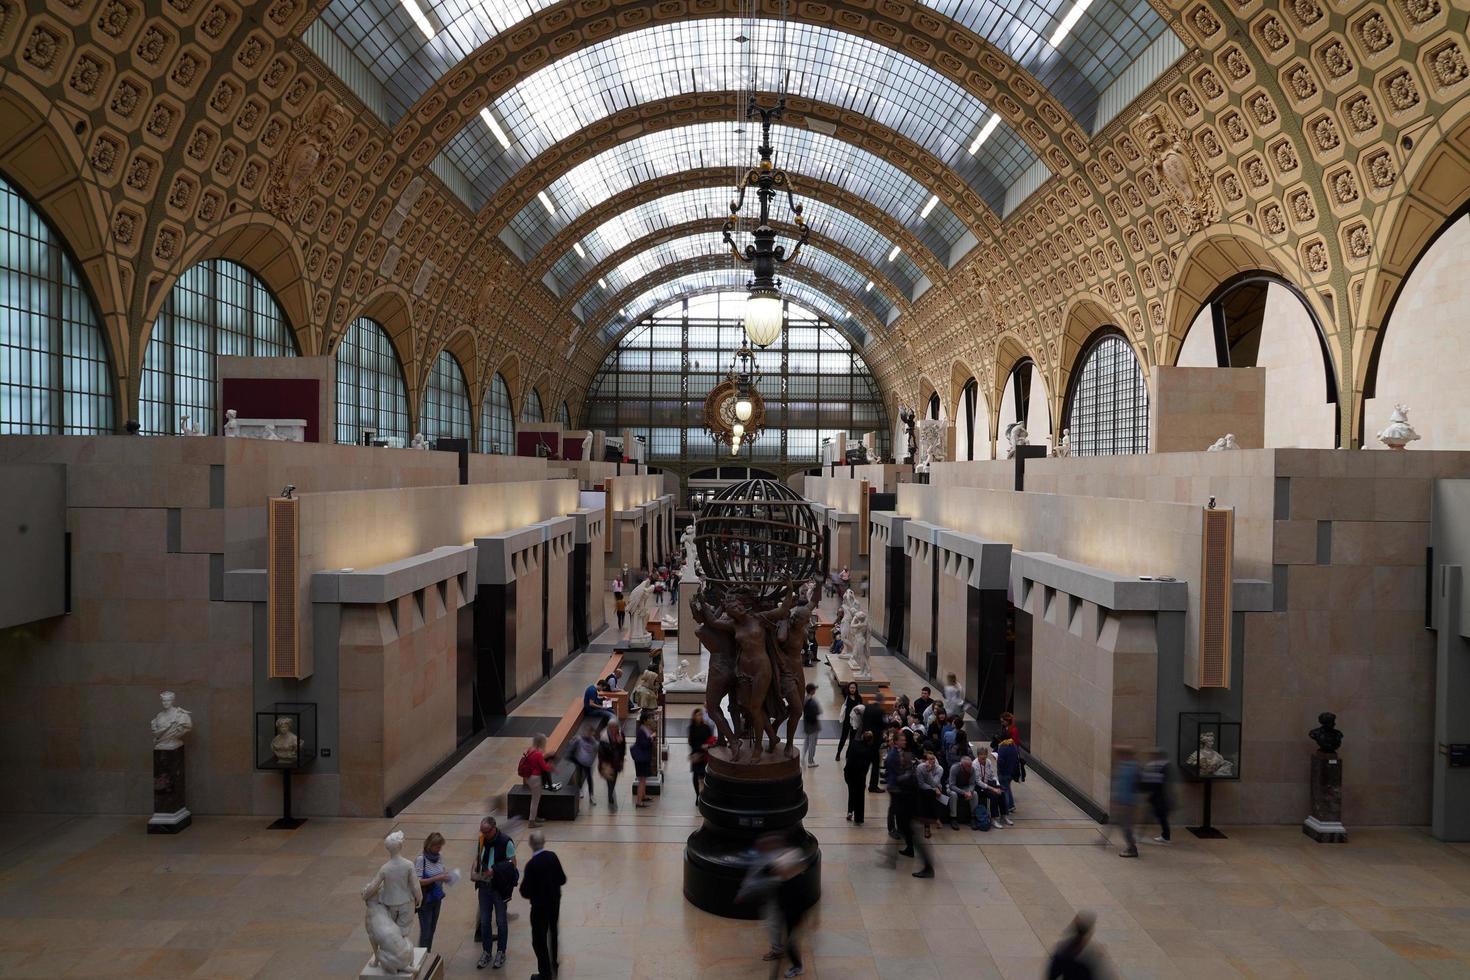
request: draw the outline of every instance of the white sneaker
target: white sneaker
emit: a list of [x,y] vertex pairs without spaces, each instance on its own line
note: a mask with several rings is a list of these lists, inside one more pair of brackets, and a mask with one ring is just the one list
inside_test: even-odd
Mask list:
[[1161,836],[1155,836],[1152,840],[1156,843],[1166,845],[1172,844],[1172,840]]
[[1008,817],[1003,817],[1002,822],[1007,826],[1014,826],[1014,821]]
[[993,829],[998,830],[1004,830],[1004,820],[993,820],[992,825]]

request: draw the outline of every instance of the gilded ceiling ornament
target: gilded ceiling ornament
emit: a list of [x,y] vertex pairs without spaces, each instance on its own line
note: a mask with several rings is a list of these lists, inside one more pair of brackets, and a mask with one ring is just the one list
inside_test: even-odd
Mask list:
[[325,98],[293,126],[284,148],[272,164],[265,200],[266,208],[290,221],[300,212],[311,184],[320,176],[328,161],[327,154],[348,121],[348,115],[340,105]]
[[1208,172],[1198,151],[1176,124],[1161,112],[1145,112],[1136,119],[1132,128],[1138,140],[1147,150],[1149,167],[1157,176],[1166,195],[1178,208],[1184,232],[1191,233],[1214,222],[1220,214],[1219,204],[1210,189]]

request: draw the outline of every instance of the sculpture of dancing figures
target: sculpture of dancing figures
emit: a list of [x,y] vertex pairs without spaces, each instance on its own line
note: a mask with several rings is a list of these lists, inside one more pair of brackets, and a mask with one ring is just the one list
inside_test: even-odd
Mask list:
[[380,868],[374,878],[362,889],[361,896],[365,904],[365,926],[373,951],[372,965],[400,974],[413,974],[414,947],[407,937],[414,918],[414,909],[423,901],[422,888],[412,862],[401,856],[404,839],[403,831],[394,831],[383,840],[390,858]]
[[1390,418],[1389,424],[1377,434],[1378,439],[1391,449],[1402,450],[1406,448],[1407,443],[1421,438],[1407,420],[1407,407],[1401,403],[1396,404]]
[[794,737],[801,718],[804,704],[805,674],[803,660],[808,622],[815,611],[816,604],[807,594],[802,603],[794,606],[777,624],[776,649],[779,659],[779,691],[785,701],[787,724],[786,748],[789,754],[793,749]]
[[647,626],[649,609],[652,597],[649,581],[645,579],[636,586],[628,596],[625,607],[625,639],[630,643],[645,643],[651,639]]
[[[696,624],[695,633],[703,647],[709,651],[710,659],[706,679],[705,710],[717,732],[718,745],[730,746],[732,758],[738,758],[738,740],[723,707],[726,698],[735,692],[737,654],[733,635],[710,621],[718,614],[705,603],[702,593],[697,593],[690,598],[691,614]],[[736,716],[736,726],[740,723],[738,702],[732,696],[732,709]]]
[[844,656],[848,659],[853,669],[853,677],[861,679],[871,679],[871,673],[868,653],[869,641],[869,630],[866,611],[860,608],[853,616],[846,628],[846,639],[844,645]]
[[1215,733],[1206,730],[1199,735],[1199,748],[1187,758],[1186,765],[1194,769],[1200,776],[1216,778],[1229,778],[1233,776],[1233,764],[1215,749]]
[[163,691],[160,696],[162,709],[151,721],[150,727],[155,740],[154,749],[159,750],[170,750],[179,748],[182,744],[182,738],[192,730],[192,718],[190,712],[175,705],[175,694],[171,691]]
[[[750,610],[743,599],[733,598],[726,601],[720,611],[705,607],[705,621],[707,625],[731,636],[736,654],[732,700],[741,716],[735,720],[739,726],[730,742],[732,759],[738,759],[740,752],[740,742],[747,738],[751,740],[755,752],[759,753],[762,734],[769,737],[769,751],[774,751],[779,741],[767,701],[774,677],[773,663],[767,649],[766,624],[761,615]],[[712,693],[715,687],[711,684],[708,689]]]

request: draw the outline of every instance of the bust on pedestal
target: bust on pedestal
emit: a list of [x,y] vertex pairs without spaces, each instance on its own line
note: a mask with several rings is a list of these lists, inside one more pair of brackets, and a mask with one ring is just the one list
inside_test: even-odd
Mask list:
[[192,718],[188,711],[174,705],[175,692],[165,691],[160,694],[162,709],[151,722],[150,726],[155,742],[153,752],[154,778],[154,812],[148,823],[148,834],[176,834],[189,827],[192,817],[185,805],[185,754],[182,739],[192,728]]
[[1344,735],[1335,726],[1335,713],[1323,712],[1318,716],[1319,726],[1308,734],[1319,746],[1311,758],[1311,814],[1303,823],[1303,833],[1321,843],[1347,843],[1346,831],[1341,821],[1342,797],[1342,765],[1337,753]]

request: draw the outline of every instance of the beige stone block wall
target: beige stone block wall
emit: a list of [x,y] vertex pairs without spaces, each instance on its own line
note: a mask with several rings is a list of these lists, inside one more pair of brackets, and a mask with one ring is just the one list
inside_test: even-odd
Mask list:
[[1152,453],[1201,452],[1227,433],[1233,434],[1242,449],[1258,449],[1264,447],[1266,371],[1260,368],[1160,367],[1154,369],[1149,378],[1149,447]]
[[923,669],[931,637],[932,611],[932,562],[934,558],[934,548],[926,543],[920,543],[911,558],[910,565],[907,654],[911,662]]
[[516,619],[514,672],[508,680],[513,679],[514,687],[508,694],[512,697],[524,695],[542,676],[542,585],[540,563],[540,547],[524,552],[516,558],[517,568],[515,599],[515,613]]
[[883,600],[887,593],[887,580],[888,539],[876,524],[870,526],[869,549],[869,598],[868,605],[870,632],[887,637],[887,603]]
[[[400,631],[397,642],[383,650],[383,802],[403,792],[454,751],[456,740],[456,667],[457,610],[462,603],[457,577],[411,594],[409,606],[416,617],[413,631]],[[351,743],[343,742],[343,754],[352,751]]]
[[470,483],[499,483],[532,481],[552,478],[550,471],[552,464],[543,458],[507,455],[471,453],[468,458],[468,479]]
[[[938,678],[942,682],[948,673],[954,672],[963,684],[967,675],[966,660],[968,649],[967,582],[952,571],[942,567],[939,575],[938,662]],[[974,697],[978,692],[968,692]]]
[[[1012,490],[1015,485],[1015,464],[1013,460],[997,459],[954,461],[932,464],[930,470],[930,486],[963,486],[1002,490]],[[1036,461],[1027,461],[1028,478],[1031,466]]]
[[589,639],[594,638],[607,623],[607,614],[605,597],[608,593],[608,577],[604,558],[605,540],[607,533],[607,519],[605,510],[602,516],[595,520],[589,534],[587,567],[589,580],[588,619]]
[[[570,613],[570,595],[566,587],[570,563],[569,553],[554,546],[548,548],[548,590],[546,611],[548,644],[552,650],[553,667],[565,661],[570,654],[571,648]],[[564,547],[571,547],[569,541]],[[570,538],[570,530],[565,537]]]

